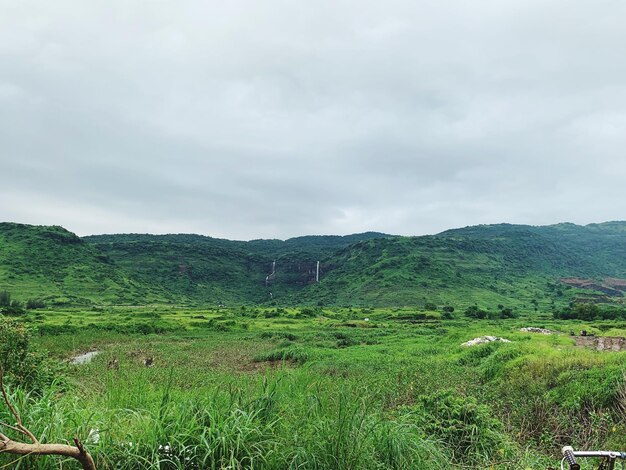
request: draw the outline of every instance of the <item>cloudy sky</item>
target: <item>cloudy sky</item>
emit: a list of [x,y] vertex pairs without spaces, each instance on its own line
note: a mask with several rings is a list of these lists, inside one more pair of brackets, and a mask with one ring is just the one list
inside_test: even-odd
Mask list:
[[343,234],[371,230],[408,235],[434,233],[451,227],[498,222],[545,224],[567,221],[586,223],[626,218],[626,2],[601,0],[484,0],[462,1],[368,0],[264,1],[1,0],[0,17],[0,220],[63,226],[79,234],[132,232],[153,233],[189,232],[240,239],[334,233]]

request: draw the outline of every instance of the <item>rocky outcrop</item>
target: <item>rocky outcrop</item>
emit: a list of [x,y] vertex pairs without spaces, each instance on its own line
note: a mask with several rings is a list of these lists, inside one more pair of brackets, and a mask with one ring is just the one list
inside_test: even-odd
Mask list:
[[536,333],[542,334],[546,335],[557,334],[559,333],[556,331],[542,328],[534,327],[525,327],[519,330],[523,332]]
[[472,346],[489,343],[490,342],[499,342],[510,343],[511,341],[507,339],[499,337],[491,336],[485,336],[481,337],[475,338],[464,343],[462,343],[462,346]]

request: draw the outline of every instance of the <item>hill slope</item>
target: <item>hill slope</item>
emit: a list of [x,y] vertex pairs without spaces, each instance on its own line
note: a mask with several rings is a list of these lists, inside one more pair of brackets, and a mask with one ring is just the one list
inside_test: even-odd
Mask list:
[[[103,235],[81,238],[59,227],[38,227],[6,223],[0,225],[0,290],[8,290],[20,299],[42,297],[52,302],[141,304],[159,302],[198,304],[236,303],[321,304],[391,306],[437,304],[461,307],[476,303],[491,310],[498,305],[532,308],[563,304],[577,297],[599,301],[622,302],[626,276],[626,221],[582,226],[563,224],[540,227],[505,224],[469,227],[446,231],[434,236],[400,237],[371,232],[347,236],[311,236],[282,240],[232,241],[197,235]],[[320,283],[315,283],[316,261],[320,261]]]
[[54,303],[85,304],[95,302],[126,303],[141,299],[146,302],[167,300],[159,286],[144,286],[129,277],[112,262],[109,258],[74,234],[58,226],[35,226],[7,223],[0,223],[0,290],[11,291],[18,299],[35,298]]
[[614,289],[609,300],[605,295],[609,289],[574,290],[560,282],[560,278],[626,278],[626,222],[613,222],[582,227],[571,224],[537,227],[505,224],[471,227],[446,231],[435,236],[401,237],[360,242],[338,253],[331,259],[335,268],[317,285],[304,294],[305,299],[321,299],[326,303],[377,305],[413,305],[431,302],[439,305],[447,303],[464,306],[476,303],[485,307],[494,308],[499,304],[531,307],[538,304],[545,307],[553,303],[565,303],[576,297],[608,301],[621,301],[621,292]]
[[370,232],[346,236],[314,236],[293,238],[286,240],[255,240],[248,242],[219,239],[198,235],[141,235],[135,234],[90,236],[83,239],[112,260],[124,271],[144,284],[161,286],[173,297],[185,302],[256,303],[270,300],[275,296],[282,298],[288,293],[296,292],[314,280],[316,260],[330,256],[338,249],[348,246],[355,241],[384,237],[384,234]]

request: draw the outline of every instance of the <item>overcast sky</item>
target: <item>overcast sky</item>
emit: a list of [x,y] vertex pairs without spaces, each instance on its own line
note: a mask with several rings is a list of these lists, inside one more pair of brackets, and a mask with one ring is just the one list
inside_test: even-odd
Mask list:
[[547,224],[565,221],[584,223],[626,219],[626,2],[598,0],[388,1],[372,0],[261,1],[1,0],[0,13],[0,220],[62,226],[79,234],[134,232],[149,233],[190,232],[235,239],[282,238],[307,234],[343,234],[371,230],[407,235],[433,233],[452,227],[497,222]]

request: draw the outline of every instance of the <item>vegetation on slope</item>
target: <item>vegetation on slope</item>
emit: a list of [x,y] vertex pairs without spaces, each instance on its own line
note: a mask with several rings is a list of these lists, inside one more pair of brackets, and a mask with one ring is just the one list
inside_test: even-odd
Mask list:
[[506,224],[470,227],[447,231],[435,236],[411,237],[397,237],[359,242],[341,251],[325,261],[334,267],[319,285],[313,286],[301,296],[311,301],[318,299],[328,304],[351,305],[423,305],[430,303],[463,307],[474,304],[490,309],[500,304],[524,308],[559,308],[581,295],[590,300],[613,302],[621,302],[621,294],[612,299],[603,298],[600,292],[582,292],[560,283],[560,278],[569,277],[603,278],[608,277],[626,278],[626,223],[614,222],[583,227],[567,224],[544,227],[519,226]]
[[[120,304],[180,303],[190,305],[242,304],[391,306],[398,305],[424,306],[430,304],[463,308],[473,305],[492,310],[499,305],[517,309],[562,308],[578,297],[593,302],[621,303],[626,284],[626,247],[626,223],[614,222],[581,227],[571,224],[537,227],[504,224],[472,227],[447,231],[435,236],[394,237],[372,232],[343,237],[333,236],[312,236],[281,240],[230,241],[197,235],[105,235],[80,238],[58,227],[37,227],[0,223],[0,289],[28,298],[45,298],[53,302]],[[316,283],[316,261],[320,261],[320,282]],[[601,285],[603,278],[612,278],[610,287]],[[560,278],[574,278],[567,286]]]
[[[345,247],[357,240],[369,239],[386,235],[371,232],[342,237],[338,236],[314,236],[294,238],[286,240],[255,240],[247,242],[225,240],[202,236],[181,234],[173,235],[107,235],[84,237],[91,244],[131,275],[145,284],[163,286],[171,297],[186,303],[210,303],[214,304],[255,303],[270,301],[274,298],[284,298],[286,294],[301,290],[315,279],[315,265],[317,260],[331,256],[337,249]],[[274,261],[276,265],[276,275],[271,277]]]
[[50,304],[86,304],[94,302],[119,303],[128,303],[140,298],[144,302],[149,302],[166,299],[161,295],[162,289],[158,286],[145,286],[130,277],[105,255],[69,231],[57,226],[34,226],[0,222],[0,290],[12,293],[22,301],[32,298],[40,299]]

